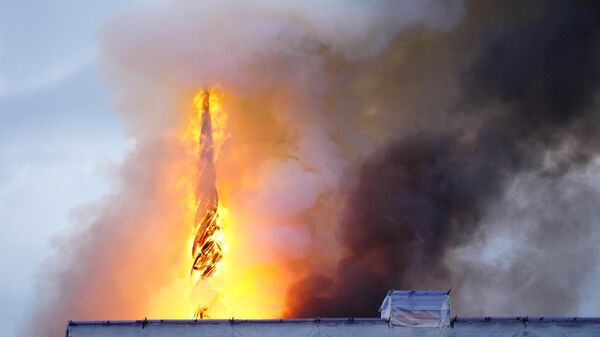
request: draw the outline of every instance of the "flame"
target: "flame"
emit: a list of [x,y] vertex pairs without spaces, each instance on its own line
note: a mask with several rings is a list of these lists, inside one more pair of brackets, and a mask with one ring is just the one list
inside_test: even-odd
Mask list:
[[[291,277],[280,265],[264,260],[267,251],[258,243],[252,241],[256,239],[255,227],[260,224],[263,215],[251,213],[239,203],[244,201],[239,198],[231,198],[230,194],[248,187],[241,184],[239,173],[248,163],[245,157],[236,156],[232,146],[222,146],[232,138],[230,120],[226,107],[234,106],[232,97],[216,88],[201,90],[189,96],[189,111],[179,130],[174,136],[177,140],[182,162],[174,163],[169,175],[171,190],[178,190],[178,200],[174,200],[182,205],[184,222],[175,225],[189,229],[185,242],[171,244],[181,246],[182,258],[173,265],[173,270],[168,271],[175,278],[151,297],[147,310],[149,317],[172,318],[274,318],[281,317],[284,299]],[[199,210],[198,186],[203,175],[201,161],[202,141],[202,111],[208,105],[210,109],[210,123],[212,127],[212,145],[215,174],[215,187],[220,192],[214,216],[217,229],[211,235],[212,240],[220,245],[222,258],[215,262],[213,270],[202,276],[210,268],[210,264],[198,269],[193,268],[190,278],[190,268],[195,265],[198,247],[195,243],[202,222],[196,220],[200,214]]]
[[[196,282],[200,287],[204,286],[201,281],[212,277],[217,271],[223,258],[225,242],[221,224],[222,213],[219,209],[219,199],[216,184],[215,153],[220,147],[223,140],[223,134],[218,132],[213,133],[213,122],[217,130],[225,124],[226,118],[222,111],[220,102],[210,90],[206,89],[195,95],[194,102],[200,121],[199,126],[200,132],[198,133],[197,128],[192,128],[191,135],[198,138],[198,179],[195,197],[194,237],[191,250],[193,259],[191,266],[191,276],[196,275]],[[209,306],[214,305],[215,297],[208,302],[200,301],[194,314],[193,318],[207,318]],[[216,115],[214,122],[212,115]]]
[[228,121],[227,115],[223,110],[223,105],[222,101],[224,93],[214,88],[199,91],[194,95],[193,100],[194,112],[187,124],[185,129],[180,138],[181,141],[195,144],[193,148],[195,153],[199,153],[200,149],[200,143],[202,120],[202,115],[203,109],[208,108],[210,113],[211,129],[214,154],[214,161],[218,159],[220,150],[222,145],[228,137],[226,133],[226,125]]

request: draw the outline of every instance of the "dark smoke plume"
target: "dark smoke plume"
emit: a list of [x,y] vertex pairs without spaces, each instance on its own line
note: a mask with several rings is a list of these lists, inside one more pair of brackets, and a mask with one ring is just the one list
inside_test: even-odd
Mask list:
[[[413,117],[408,121],[415,130],[372,156],[348,181],[352,181],[338,233],[342,254],[335,271],[328,275],[318,268],[297,283],[288,294],[288,316],[373,316],[387,289],[458,288],[459,293],[468,293],[467,283],[461,283],[470,275],[453,276],[452,269],[474,275],[483,271],[448,262],[453,250],[476,240],[488,224],[485,217],[503,197],[510,182],[520,176],[528,174],[538,177],[541,183],[555,184],[567,174],[582,168],[597,154],[600,142],[596,101],[600,76],[600,3],[587,1],[473,2],[467,6],[467,18],[454,30],[433,36],[417,31],[398,36],[395,42],[405,46],[411,42],[418,45],[421,51],[410,55],[412,59],[398,66],[393,64],[394,58],[383,59],[395,73],[387,74],[390,87],[380,98],[386,109],[393,109],[394,90],[403,87],[392,80],[410,74],[409,66],[423,70],[426,81],[422,88],[436,88],[436,81],[444,81],[450,92],[455,84],[460,92],[458,100],[432,107],[431,101],[440,102],[437,97],[429,97],[413,105]],[[576,290],[583,285],[587,268],[573,268],[579,275],[549,286],[542,281],[511,283],[522,297],[516,305],[539,314],[562,314],[576,309],[577,299]],[[564,222],[545,221],[546,229],[557,237],[541,229],[532,230],[529,224],[523,225],[523,235],[531,235],[531,245],[554,258],[553,263],[586,266],[590,264],[571,261],[584,253],[567,254],[583,235],[563,235],[570,231],[590,231],[589,226],[580,226],[578,211],[570,211]],[[528,270],[529,275],[556,276],[557,270],[550,271],[550,266]],[[457,297],[456,313],[473,311]],[[561,234],[570,245],[548,245]],[[440,70],[439,77],[431,76],[431,69],[452,69],[450,76]],[[517,273],[514,267],[505,274],[495,276],[507,280]],[[549,306],[547,296],[551,296],[556,300]],[[515,279],[526,280],[522,272]],[[537,288],[546,292],[529,291]]]

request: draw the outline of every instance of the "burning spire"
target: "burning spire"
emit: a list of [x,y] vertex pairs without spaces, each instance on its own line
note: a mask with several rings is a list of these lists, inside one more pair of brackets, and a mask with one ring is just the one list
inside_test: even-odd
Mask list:
[[[198,176],[198,182],[195,195],[196,199],[196,210],[194,222],[195,235],[192,246],[192,253],[193,261],[191,273],[197,272],[201,280],[211,277],[217,269],[217,265],[221,260],[223,256],[222,244],[215,234],[221,230],[218,211],[219,201],[216,185],[216,175],[214,161],[215,153],[212,130],[210,99],[210,91],[206,89],[201,93],[197,94],[194,100],[201,113],[200,122]],[[206,317],[207,308],[201,306],[195,314],[196,319]]]

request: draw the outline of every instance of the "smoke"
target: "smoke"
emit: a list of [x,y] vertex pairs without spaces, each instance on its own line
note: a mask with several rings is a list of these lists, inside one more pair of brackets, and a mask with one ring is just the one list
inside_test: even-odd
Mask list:
[[194,216],[185,206],[186,178],[198,160],[179,143],[178,132],[186,122],[195,89],[216,86],[226,94],[223,109],[228,115],[227,137],[216,162],[218,195],[230,214],[225,256],[236,264],[209,286],[228,288],[227,295],[238,305],[221,310],[222,317],[266,314],[270,316],[373,316],[388,288],[452,288],[458,313],[507,313],[516,304],[534,314],[559,314],[590,307],[581,301],[581,292],[592,287],[596,231],[594,201],[598,200],[590,163],[597,153],[596,96],[598,73],[598,6],[593,3],[546,1],[517,2],[371,1],[233,1],[205,2],[183,0],[130,9],[107,23],[100,37],[107,81],[117,93],[116,108],[136,145],[123,167],[116,191],[96,206],[96,219],[60,243],[58,253],[47,263],[30,335],[46,335],[49,327],[58,334],[68,319],[116,319],[185,316],[185,277],[189,272],[187,239]]
[[[433,94],[437,109],[421,110],[419,119],[405,121],[417,131],[403,135],[367,160],[352,177],[355,181],[346,200],[338,231],[342,255],[333,274],[325,274],[317,269],[292,287],[289,299],[289,315],[356,316],[373,315],[387,289],[454,288],[456,313],[517,315],[518,314],[558,315],[577,312],[583,288],[595,271],[590,254],[596,254],[598,247],[591,238],[598,235],[593,204],[598,201],[597,191],[568,173],[581,171],[598,152],[597,100],[600,43],[599,6],[584,2],[550,2],[528,3],[519,16],[504,16],[514,4],[471,3],[461,27],[431,39],[442,47],[418,40],[418,48],[434,69],[437,61],[454,69],[456,77],[446,83],[460,86],[460,93],[441,103]],[[404,74],[413,63],[409,61],[398,67],[387,68],[391,77]],[[506,186],[527,176],[527,189]],[[511,198],[526,199],[528,206],[513,205]],[[451,41],[451,47],[463,47],[463,51],[449,50],[442,40]],[[505,243],[493,248],[486,247],[503,238]],[[435,119],[444,121],[445,126],[438,129]],[[426,81],[420,89],[436,86]],[[379,110],[395,109],[389,103]],[[501,255],[490,262],[490,254]],[[514,312],[515,307],[526,312]]]
[[163,184],[173,172],[182,173],[182,169],[171,165],[163,165],[164,162],[178,162],[180,154],[173,150],[177,146],[166,142],[150,140],[136,148],[123,165],[120,188],[94,205],[85,208],[90,214],[84,217],[95,219],[90,223],[84,222],[71,233],[63,233],[64,237],[57,241],[57,253],[42,267],[38,280],[39,284],[37,301],[27,326],[28,334],[42,336],[63,334],[67,320],[79,317],[104,317],[108,318],[131,317],[132,313],[147,311],[154,306],[152,295],[158,291],[157,284],[164,284],[181,271],[176,263],[189,249],[185,250],[185,241],[188,229],[173,224],[186,223],[183,217],[185,205],[179,204],[179,189]]
[[227,112],[227,136],[216,163],[218,197],[228,212],[225,258],[231,260],[222,276],[210,278],[203,293],[211,295],[222,289],[213,317],[254,317],[282,315],[289,284],[298,279],[298,271],[308,271],[300,262],[312,253],[325,264],[335,261],[336,244],[316,245],[329,241],[341,202],[340,179],[359,159],[361,152],[375,148],[370,136],[357,132],[353,119],[362,113],[362,107],[347,95],[354,95],[353,71],[383,51],[398,32],[414,27],[435,30],[449,29],[462,17],[462,3],[448,5],[440,1],[323,2],[239,1],[200,2],[183,0],[130,9],[111,19],[99,33],[106,80],[116,93],[115,106],[127,132],[136,144],[124,165],[114,192],[90,209],[92,221],[80,221],[77,231],[59,239],[56,254],[45,263],[39,287],[39,298],[26,325],[29,336],[61,335],[68,319],[139,319],[145,317],[188,318],[188,297],[193,290],[189,284],[189,237],[193,224],[193,210],[188,209],[188,188],[194,188],[196,156],[179,137],[191,114],[193,93],[202,87],[215,87],[224,93],[223,110]]
[[599,197],[596,163],[588,168],[569,173],[558,180],[533,174],[522,175],[510,183],[505,194],[482,221],[485,225],[478,234],[479,238],[452,252],[448,262],[455,268],[452,282],[461,285],[460,306],[464,314],[522,315],[531,313],[561,315],[567,314],[598,315],[598,306],[591,303],[598,299],[598,292],[589,285],[597,283],[598,272],[595,258],[589,258],[598,253],[598,216],[597,201]]

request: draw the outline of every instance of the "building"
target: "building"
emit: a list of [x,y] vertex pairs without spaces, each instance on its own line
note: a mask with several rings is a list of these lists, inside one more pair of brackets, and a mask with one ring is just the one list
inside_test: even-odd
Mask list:
[[600,318],[564,317],[458,317],[450,318],[450,297],[448,291],[389,291],[380,308],[381,318],[331,318],[252,320],[151,320],[121,321],[70,321],[67,326],[66,337],[73,337],[206,337],[218,336],[255,337],[274,337],[278,336],[295,337],[341,336],[396,337],[510,337],[520,336],[561,337],[600,336]]

